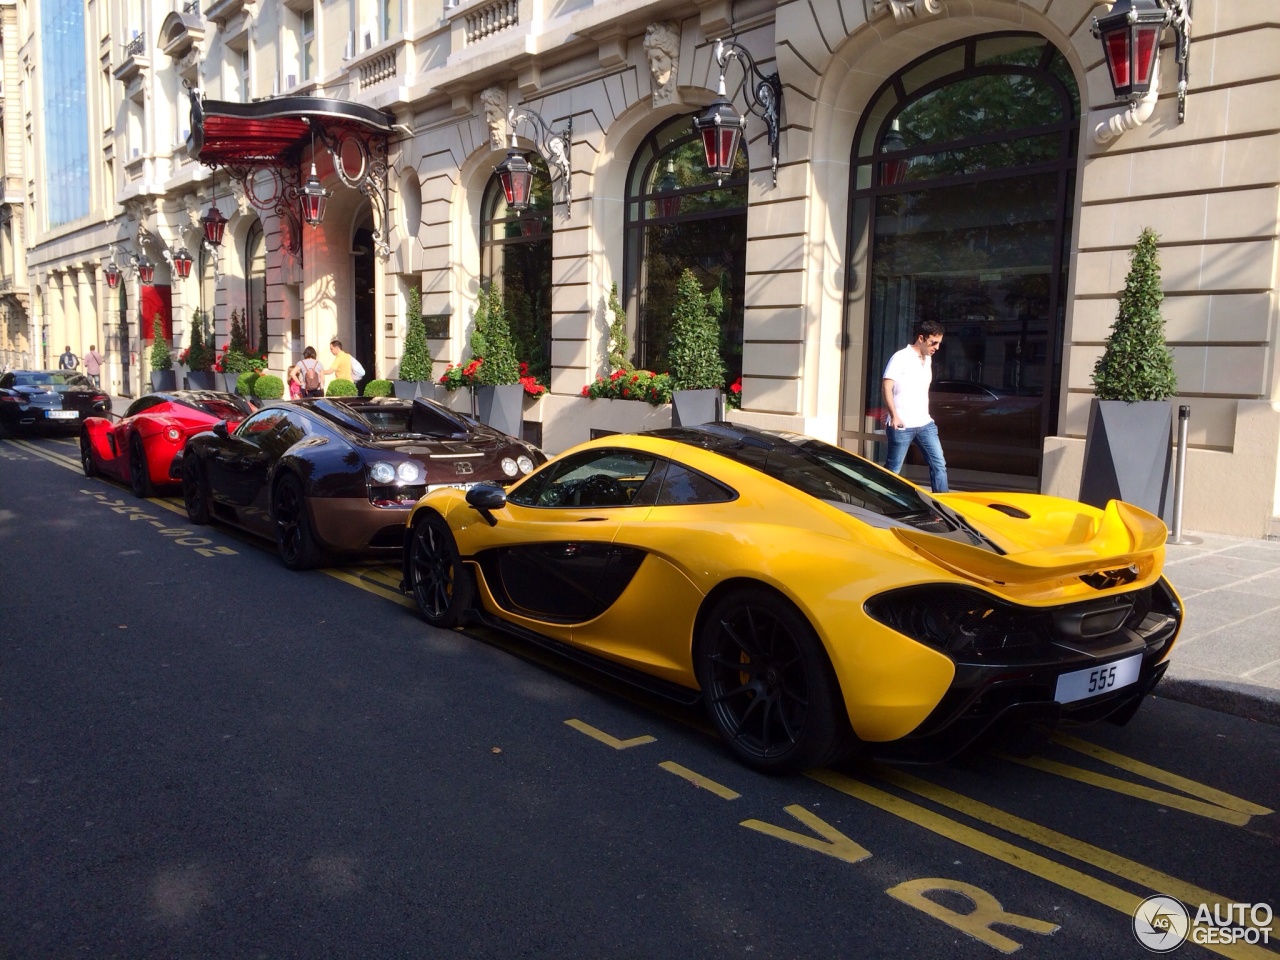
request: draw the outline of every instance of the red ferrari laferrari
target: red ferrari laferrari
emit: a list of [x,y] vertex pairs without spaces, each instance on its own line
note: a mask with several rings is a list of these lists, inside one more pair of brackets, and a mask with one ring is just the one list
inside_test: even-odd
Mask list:
[[175,454],[183,449],[188,437],[207,430],[221,420],[233,427],[253,411],[243,398],[228,393],[199,390],[176,390],[148,394],[133,402],[122,418],[93,417],[86,419],[80,437],[81,459],[85,475],[89,477],[101,474],[127,482],[137,497],[148,497],[156,487],[172,485],[178,482],[170,477],[170,466]]

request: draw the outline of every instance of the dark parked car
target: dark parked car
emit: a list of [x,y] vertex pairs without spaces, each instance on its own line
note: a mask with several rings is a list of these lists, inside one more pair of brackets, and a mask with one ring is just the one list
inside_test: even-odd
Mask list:
[[426,399],[358,398],[315,398],[273,403],[245,419],[233,432],[224,421],[190,439],[170,470],[181,479],[186,510],[192,522],[225,521],[275,541],[285,566],[302,570],[319,564],[327,554],[399,556],[407,517],[415,502],[429,490],[444,486],[469,488],[478,482],[510,484],[546,460],[539,449]]
[[111,398],[85,375],[66,370],[13,370],[0,376],[0,436],[21,432],[51,431],[78,434],[85,419],[92,416],[105,416],[111,409]]

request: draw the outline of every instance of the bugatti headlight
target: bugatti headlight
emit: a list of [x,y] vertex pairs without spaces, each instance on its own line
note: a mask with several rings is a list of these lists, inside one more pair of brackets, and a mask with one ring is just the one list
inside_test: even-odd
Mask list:
[[422,473],[420,465],[415,461],[407,460],[400,463],[396,471],[397,477],[402,483],[409,484],[416,484],[421,482]]
[[500,465],[504,474],[509,477],[514,477],[518,475],[519,469],[515,460],[509,457],[504,457],[501,461]]
[[396,471],[393,465],[389,463],[380,461],[373,464],[370,469],[370,474],[373,481],[379,484],[389,484],[395,481]]
[[975,589],[948,585],[929,585],[892,590],[866,601],[865,609],[872,618],[896,631],[960,660],[977,660],[1023,658],[1040,654],[1055,636],[1051,616],[1043,611],[1013,606]]
[[533,471],[534,465],[531,459],[528,456],[522,455],[515,460],[521,474],[527,475]]

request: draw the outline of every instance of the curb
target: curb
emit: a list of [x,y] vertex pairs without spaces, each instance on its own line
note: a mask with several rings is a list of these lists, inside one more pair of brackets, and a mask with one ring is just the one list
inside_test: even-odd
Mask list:
[[1280,726],[1280,696],[1273,692],[1269,695],[1259,692],[1260,688],[1226,681],[1213,683],[1197,680],[1188,680],[1166,675],[1157,685],[1153,692],[1154,696],[1182,702],[1251,720]]

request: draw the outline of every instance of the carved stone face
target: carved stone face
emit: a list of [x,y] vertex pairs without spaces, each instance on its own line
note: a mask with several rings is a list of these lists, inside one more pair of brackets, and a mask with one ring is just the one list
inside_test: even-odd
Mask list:
[[644,51],[656,88],[668,88],[672,82],[677,60],[680,40],[678,28],[667,22],[655,22],[647,28],[644,39]]
[[649,46],[646,51],[646,55],[651,73],[656,83],[660,86],[664,87],[670,82],[673,66],[671,58],[664,49],[654,46]]

